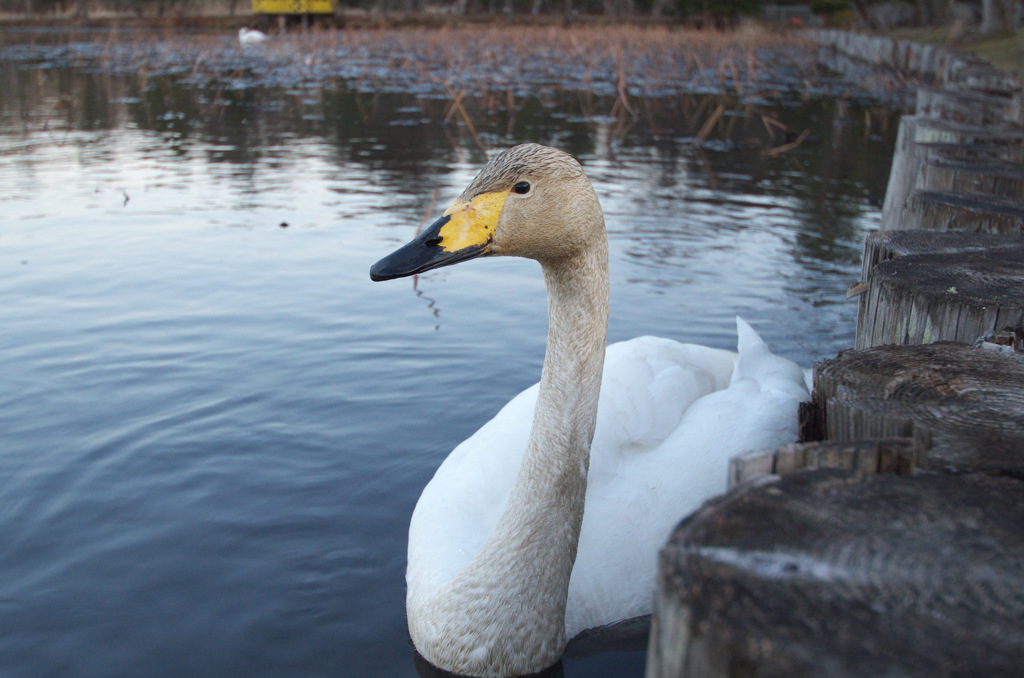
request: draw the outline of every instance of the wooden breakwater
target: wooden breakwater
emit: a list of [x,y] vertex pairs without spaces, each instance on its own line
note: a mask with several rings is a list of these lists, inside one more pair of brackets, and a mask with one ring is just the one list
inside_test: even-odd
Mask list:
[[856,347],[815,365],[813,398],[802,410],[802,442],[784,448],[748,453],[731,461],[729,491],[678,525],[660,557],[657,597],[648,650],[647,678],[751,676],[1020,676],[1024,662],[1024,341],[1024,120],[1021,84],[972,57],[928,46],[829,31],[814,31],[832,65],[846,60],[851,68],[889,68],[924,80],[915,114],[902,120],[879,231],[867,237],[861,278],[848,292],[859,303]]

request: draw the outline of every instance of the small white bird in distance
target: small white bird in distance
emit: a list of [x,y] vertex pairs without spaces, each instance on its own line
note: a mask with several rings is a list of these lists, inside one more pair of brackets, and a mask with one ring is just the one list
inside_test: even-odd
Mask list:
[[253,30],[246,27],[239,28],[239,42],[243,47],[259,45],[265,42],[268,38],[268,36],[259,30]]

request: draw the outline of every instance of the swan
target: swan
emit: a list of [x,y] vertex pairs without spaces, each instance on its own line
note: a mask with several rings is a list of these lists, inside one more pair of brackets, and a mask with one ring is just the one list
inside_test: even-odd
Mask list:
[[657,553],[676,523],[710,497],[725,491],[729,456],[745,451],[781,445],[797,439],[797,405],[808,397],[801,368],[772,353],[749,325],[737,318],[739,354],[650,336],[605,346],[609,304],[608,249],[603,213],[595,192],[578,162],[567,152],[526,143],[495,156],[430,229],[370,267],[373,281],[407,276],[481,256],[525,256],[540,262],[548,293],[549,333],[540,382],[517,396],[444,460],[418,500],[410,524],[407,573],[407,619],[415,648],[433,665],[464,676],[509,676],[536,673],[558,662],[568,640],[585,630],[651,613]]
[[264,33],[258,30],[250,29],[246,27],[241,27],[238,33],[239,42],[243,47],[254,46],[261,44],[268,40],[268,36]]

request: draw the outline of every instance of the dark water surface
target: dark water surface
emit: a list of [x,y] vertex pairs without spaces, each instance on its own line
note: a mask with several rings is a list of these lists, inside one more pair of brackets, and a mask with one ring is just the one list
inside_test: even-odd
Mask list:
[[[442,90],[324,71],[286,82],[290,70],[219,36],[200,67],[188,40],[9,32],[0,34],[0,562],[0,676],[413,676],[416,672],[403,618],[406,524],[418,494],[446,453],[540,375],[546,328],[544,289],[536,263],[514,260],[477,261],[410,280],[372,285],[367,267],[413,234],[432,206],[435,217],[477,172],[485,157],[458,116],[443,121],[451,97]],[[853,345],[855,309],[843,292],[858,276],[861,238],[877,221],[895,135],[896,113],[852,96],[804,96],[792,87],[755,102],[734,92],[655,91],[631,97],[636,118],[615,109],[615,91],[520,82],[515,92],[465,98],[483,144],[495,149],[530,140],[561,146],[581,159],[607,211],[613,275],[610,341],[648,333],[731,348],[737,313],[751,321],[776,351],[805,365]],[[644,653],[629,650],[565,661],[566,676],[641,676]],[[727,111],[699,153],[691,140],[719,102]],[[810,132],[797,149],[775,156],[762,152]],[[792,133],[771,137],[763,115],[782,121]]]

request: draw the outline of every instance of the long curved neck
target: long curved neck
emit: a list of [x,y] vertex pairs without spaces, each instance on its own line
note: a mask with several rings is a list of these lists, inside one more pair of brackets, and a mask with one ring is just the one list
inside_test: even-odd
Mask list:
[[[549,302],[549,329],[547,346],[533,422],[527,448],[509,504],[519,503],[518,517],[531,510],[542,524],[553,510],[570,534],[556,543],[566,548],[566,587],[574,559],[583,510],[590,448],[594,432],[603,367],[608,318],[608,278],[606,242],[602,240],[591,252],[569,262],[543,266]],[[556,545],[553,539],[547,546],[550,550]]]
[[532,427],[521,467],[504,513],[495,532],[505,531],[505,538],[515,539],[516,548],[506,548],[508,552],[528,552],[537,564],[519,570],[526,588],[537,587],[537,581],[547,581],[546,599],[533,603],[550,615],[552,622],[564,628],[565,602],[582,522],[591,444],[595,428],[604,359],[608,317],[607,243],[603,240],[587,258],[556,266],[543,266],[549,302],[549,335]]
[[591,442],[594,434],[605,349],[609,297],[607,240],[603,236],[575,257],[543,265],[549,301],[549,337],[531,433],[518,475],[499,522],[471,563],[439,592],[433,603],[446,609],[442,616],[459,627],[446,629],[457,641],[436,646],[438,655],[427,659],[452,670],[473,675],[517,675],[535,672],[554,664],[564,652],[566,600],[582,522]]

